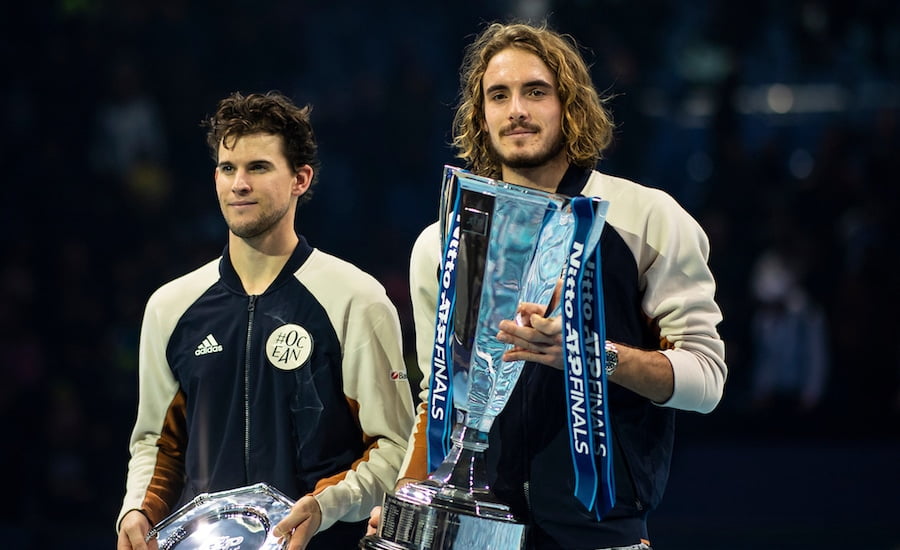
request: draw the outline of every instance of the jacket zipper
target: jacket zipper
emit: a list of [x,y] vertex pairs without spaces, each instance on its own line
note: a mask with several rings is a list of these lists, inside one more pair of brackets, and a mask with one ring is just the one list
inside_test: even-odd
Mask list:
[[523,485],[524,495],[529,516],[532,515],[532,508],[530,496],[530,482],[526,480]]
[[[526,393],[524,391],[518,404],[520,408],[522,421],[522,431],[520,432],[524,451],[522,455],[525,478],[523,485],[523,493],[529,518],[533,517],[533,510],[530,495],[530,485],[531,469],[529,443],[527,435],[528,431],[527,413],[528,409],[526,405]],[[530,376],[527,376],[526,383],[530,381]]]
[[251,340],[253,329],[256,295],[249,296],[248,311],[248,323],[247,336],[245,350],[244,373],[244,415],[245,419],[244,442],[244,456],[245,478],[249,483],[250,471],[250,376]]

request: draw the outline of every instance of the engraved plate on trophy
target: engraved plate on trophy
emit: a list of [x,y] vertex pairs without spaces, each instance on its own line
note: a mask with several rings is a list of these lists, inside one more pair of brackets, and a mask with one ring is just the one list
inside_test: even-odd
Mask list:
[[272,533],[273,528],[290,512],[293,501],[267,484],[261,483],[245,487],[214,493],[203,493],[157,524],[147,535],[147,541],[156,538],[160,550],[281,550],[287,546],[286,540],[281,540]]
[[[525,539],[525,527],[491,491],[483,458],[491,425],[503,409],[519,377],[524,362],[506,362],[501,359],[508,346],[495,339],[500,320],[514,319],[520,302],[549,303],[564,266],[575,223],[569,198],[474,175],[447,165],[441,200],[442,257],[429,404],[429,475],[426,481],[407,485],[385,499],[378,534],[362,539],[360,548],[389,550],[406,549],[521,549]],[[596,231],[592,230],[591,250],[596,246],[602,226],[602,215]],[[593,198],[595,206],[607,203]]]

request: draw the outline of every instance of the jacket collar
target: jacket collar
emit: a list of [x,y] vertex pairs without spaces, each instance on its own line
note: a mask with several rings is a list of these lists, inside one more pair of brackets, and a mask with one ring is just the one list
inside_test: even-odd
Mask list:
[[[296,271],[302,266],[312,253],[313,249],[302,235],[298,235],[299,240],[293,252],[279,274],[276,278],[263,294],[266,294],[279,287],[287,281],[291,279]],[[231,291],[241,294],[246,294],[242,283],[234,268],[230,258],[228,245],[226,245],[221,256],[219,270],[222,281]]]
[[584,188],[592,172],[592,169],[582,168],[571,163],[563,176],[557,188],[557,193],[571,197],[580,195]]

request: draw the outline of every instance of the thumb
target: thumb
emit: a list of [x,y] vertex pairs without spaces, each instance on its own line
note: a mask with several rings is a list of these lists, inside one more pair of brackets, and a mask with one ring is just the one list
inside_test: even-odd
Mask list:
[[293,505],[288,515],[279,522],[273,530],[273,534],[277,537],[284,537],[289,535],[299,526],[308,520],[316,514],[320,513],[318,503],[314,497],[307,495],[302,498]]

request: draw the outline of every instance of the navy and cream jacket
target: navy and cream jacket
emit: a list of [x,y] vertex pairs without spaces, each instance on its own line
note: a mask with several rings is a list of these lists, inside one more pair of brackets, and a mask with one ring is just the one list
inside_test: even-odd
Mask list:
[[[635,545],[648,540],[646,515],[659,504],[667,481],[674,440],[675,409],[710,412],[720,400],[727,372],[723,344],[716,327],[723,317],[714,299],[715,284],[708,266],[708,238],[695,220],[666,193],[598,172],[570,167],[558,189],[560,194],[594,196],[610,201],[606,223],[600,240],[607,340],[666,354],[674,370],[674,393],[666,403],[655,403],[611,382],[608,394],[616,494],[614,507],[600,523],[574,498],[574,477],[567,429],[564,372],[541,365],[527,363],[509,400],[492,427],[487,455],[491,488],[528,525],[529,548],[603,548]],[[421,387],[422,400],[400,477],[423,479],[427,472],[427,403],[438,291],[437,275],[441,252],[439,227],[435,222],[421,233],[413,248],[410,265],[410,287],[414,311],[418,364],[425,375]]]
[[320,532],[337,521],[363,521],[395,482],[413,420],[413,405],[404,363],[398,315],[380,283],[347,262],[312,248],[303,237],[277,279],[261,295],[247,295],[225,251],[222,257],[159,288],[147,302],[141,332],[139,366],[139,407],[133,432],[125,500],[118,520],[129,510],[140,509],[154,524],[200,493],[221,491],[265,481],[294,500],[311,493],[318,499],[323,514]]

